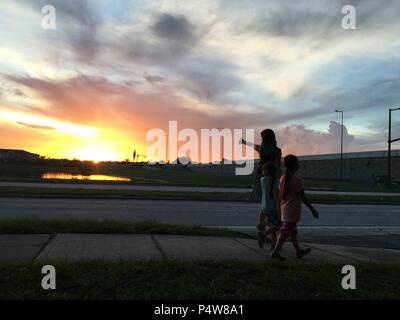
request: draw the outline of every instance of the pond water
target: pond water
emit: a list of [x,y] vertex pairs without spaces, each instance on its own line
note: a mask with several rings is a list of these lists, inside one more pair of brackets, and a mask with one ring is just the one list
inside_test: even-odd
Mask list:
[[123,177],[104,175],[85,175],[69,173],[45,173],[43,174],[42,175],[42,179],[51,179],[72,180],[88,180],[109,181],[123,181],[127,182],[131,181],[131,179]]

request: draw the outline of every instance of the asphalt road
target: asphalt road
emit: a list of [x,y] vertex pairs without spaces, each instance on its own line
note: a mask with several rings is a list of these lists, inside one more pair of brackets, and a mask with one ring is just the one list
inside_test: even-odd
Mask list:
[[[155,220],[167,223],[188,224],[197,224],[209,226],[227,227],[253,233],[257,222],[259,205],[254,203],[230,202],[183,201],[147,200],[112,200],[90,199],[56,199],[34,198],[0,198],[0,218],[46,218],[113,219],[126,221]],[[302,240],[311,242],[358,246],[381,247],[396,249],[400,249],[400,206],[376,205],[334,205],[316,205],[321,215],[319,220],[313,219],[308,211],[304,209],[300,229]]]

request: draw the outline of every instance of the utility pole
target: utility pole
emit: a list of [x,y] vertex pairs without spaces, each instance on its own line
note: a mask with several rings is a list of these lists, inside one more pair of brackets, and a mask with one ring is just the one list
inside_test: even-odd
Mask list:
[[400,108],[395,108],[397,109],[389,109],[389,123],[388,128],[389,126],[388,133],[388,187],[390,188],[392,187],[391,168],[391,145],[393,142],[400,141],[400,138],[392,140],[391,132],[392,128],[392,112],[395,111],[400,110]]
[[340,179],[343,179],[343,142],[344,124],[344,112],[340,110],[335,110],[335,112],[340,113],[341,113],[341,150],[340,167]]
[[133,182],[133,177],[134,165],[136,156],[137,152],[136,154],[136,149],[135,149],[132,155],[131,171],[131,182]]
[[[221,144],[222,148],[221,157],[221,174],[225,173],[224,172],[224,137],[222,134],[221,140],[222,140]],[[222,131],[225,129],[223,128],[217,128],[218,130]]]

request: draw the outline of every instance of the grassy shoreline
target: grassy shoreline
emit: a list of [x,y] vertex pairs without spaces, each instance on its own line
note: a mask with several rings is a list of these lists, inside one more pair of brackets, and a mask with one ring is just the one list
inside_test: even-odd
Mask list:
[[[0,165],[0,182],[23,182],[61,184],[90,184],[145,185],[149,186],[153,185],[174,186],[203,187],[218,187],[241,188],[251,187],[254,179],[254,176],[233,176],[217,174],[211,174],[189,171],[160,170],[154,171],[142,170],[130,172],[130,170],[122,172],[104,171],[96,171],[91,173],[96,174],[100,174],[118,176],[125,178],[132,178],[133,182],[90,180],[64,179],[41,179],[40,175],[36,177],[28,175],[19,177],[11,175],[9,176],[4,174],[9,173],[5,167],[2,172]],[[368,182],[333,179],[304,178],[305,189],[310,190],[351,191],[359,192],[357,191],[386,192],[400,192],[400,181],[395,182],[390,190],[386,185],[373,185]],[[55,170],[55,172],[63,172],[66,170]],[[47,170],[44,172],[53,172],[54,170]]]
[[248,184],[235,184],[213,183],[201,183],[179,182],[165,182],[151,181],[147,182],[139,181],[135,181],[134,183],[122,181],[96,180],[89,180],[67,179],[60,179],[22,178],[8,178],[0,177],[0,182],[8,182],[27,183],[50,184],[69,184],[74,185],[74,184],[97,185],[105,185],[140,186],[163,186],[186,187],[201,187],[208,188],[206,187],[227,188],[250,188]]
[[[400,280],[398,276],[400,267],[394,266],[361,264],[356,266],[357,274],[357,290],[343,290],[341,286],[342,277],[341,266],[328,264],[317,266],[293,265],[284,265],[277,263],[258,263],[231,261],[214,262],[210,261],[187,261],[163,260],[161,261],[139,262],[116,261],[112,262],[90,261],[73,262],[56,261],[0,265],[0,274],[2,278],[0,285],[0,300],[24,299],[47,300],[91,300],[110,299],[129,300],[142,299],[146,300],[155,299],[222,299],[226,300],[241,299],[252,299],[256,300],[275,299],[283,300],[292,299],[308,300],[331,299],[400,299]],[[43,291],[40,285],[42,279],[41,268],[46,263],[54,265],[57,271],[57,290]]]

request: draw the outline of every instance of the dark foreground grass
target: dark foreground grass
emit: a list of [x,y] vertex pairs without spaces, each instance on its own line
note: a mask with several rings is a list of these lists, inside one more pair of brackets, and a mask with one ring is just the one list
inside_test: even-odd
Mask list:
[[[56,198],[79,198],[102,199],[132,199],[155,200],[186,200],[209,201],[248,201],[251,193],[215,192],[187,192],[165,191],[129,190],[112,190],[90,189],[66,189],[44,188],[16,187],[0,187],[0,197],[33,197]],[[352,195],[328,195],[309,195],[309,199],[315,203],[330,203],[381,204],[400,204],[400,197],[396,196]]]
[[45,234],[68,233],[103,234],[153,234],[207,236],[236,237],[243,238],[252,238],[248,235],[243,233],[225,229],[213,228],[209,228],[197,225],[183,225],[167,224],[156,221],[149,221],[131,222],[111,220],[89,220],[67,219],[52,219],[48,220],[36,219],[0,219],[0,234]]
[[52,291],[41,290],[41,269],[44,263],[4,265],[0,265],[0,299],[75,299],[79,300],[116,299],[308,299],[400,299],[400,289],[399,267],[378,265],[357,265],[357,290],[344,291],[341,286],[342,277],[341,266],[333,265],[310,266],[300,265],[288,265],[272,263],[216,262],[181,262],[170,260],[154,262],[100,262],[96,261],[80,262],[51,262],[57,269],[57,289]]

